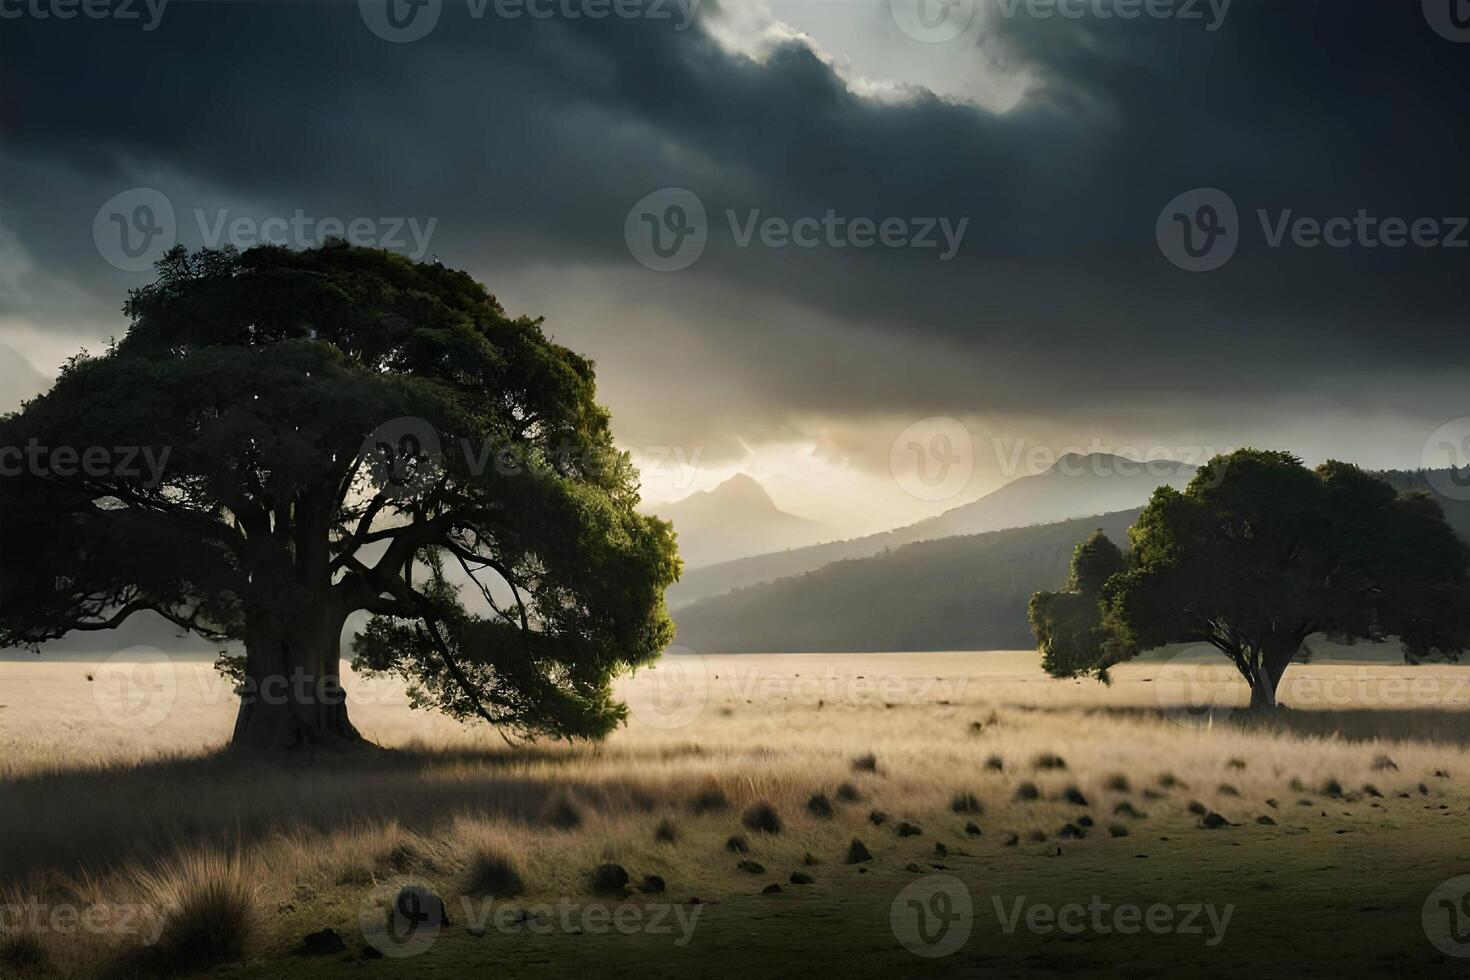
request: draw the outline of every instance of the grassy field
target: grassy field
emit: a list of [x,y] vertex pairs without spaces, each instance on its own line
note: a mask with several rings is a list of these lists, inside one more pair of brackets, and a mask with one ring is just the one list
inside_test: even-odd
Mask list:
[[[1440,885],[1470,870],[1470,668],[1393,666],[1360,651],[1335,650],[1289,672],[1279,717],[1246,717],[1245,691],[1224,668],[1186,654],[1120,668],[1111,686],[1045,679],[1030,652],[673,657],[625,682],[630,724],[605,744],[507,746],[498,735],[411,711],[397,686],[348,677],[354,721],[380,749],[266,766],[223,753],[236,702],[206,662],[0,661],[0,879],[6,913],[0,969],[24,975],[404,976],[718,975],[1037,976],[1072,972],[1201,976],[1464,975],[1470,953],[1468,885]],[[390,920],[388,908],[406,884],[443,898],[450,922]],[[593,879],[609,863],[627,871],[628,885]],[[855,838],[871,856],[848,864]],[[766,807],[781,826],[759,830]]]

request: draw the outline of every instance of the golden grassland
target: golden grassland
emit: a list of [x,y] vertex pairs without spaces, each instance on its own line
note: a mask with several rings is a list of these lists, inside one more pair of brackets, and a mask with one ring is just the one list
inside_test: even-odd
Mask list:
[[[1291,668],[1279,717],[1246,717],[1246,692],[1224,668],[1185,656],[1122,666],[1111,685],[1046,679],[1031,652],[671,657],[623,682],[630,723],[602,744],[508,746],[496,733],[410,710],[398,685],[348,676],[353,720],[382,749],[269,764],[224,753],[236,701],[207,663],[0,662],[0,884],[8,910],[1,969],[28,975],[98,976],[190,972],[237,976],[562,974],[578,968],[604,975],[792,975],[822,968],[855,975],[1042,975],[1055,971],[1325,975],[1355,968],[1420,975],[1467,966],[1433,947],[1420,920],[1424,899],[1441,881],[1470,871],[1470,667],[1407,667],[1342,655]],[[1000,929],[991,901],[1086,902],[1095,895],[1110,901],[1232,904],[1236,911],[1221,940],[1207,947],[1197,936]],[[927,959],[904,948],[891,919],[900,891],[938,874],[955,876],[975,895],[974,935],[949,957]],[[361,925],[407,880],[443,895],[453,922],[417,957],[381,957]],[[692,928],[616,930],[583,915],[603,907]],[[611,897],[592,894],[591,875],[604,862],[627,868],[631,888]],[[87,927],[17,917],[26,904],[93,914]],[[304,935],[332,927],[346,948],[311,957],[299,951]],[[474,922],[476,912],[503,908],[533,916],[523,929]],[[743,813],[769,804],[782,824],[774,835],[742,826]],[[854,836],[873,852],[870,862],[843,863]],[[1199,811],[1221,814],[1232,826],[1204,829]],[[1083,839],[1059,834],[1086,815]],[[750,854],[727,850],[731,835],[745,837]]]

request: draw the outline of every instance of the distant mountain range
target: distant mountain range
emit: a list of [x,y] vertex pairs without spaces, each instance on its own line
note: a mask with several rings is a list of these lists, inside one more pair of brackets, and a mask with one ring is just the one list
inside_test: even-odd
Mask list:
[[760,483],[749,475],[737,474],[710,490],[697,492],[679,501],[653,508],[658,516],[673,521],[680,553],[688,570],[744,557],[808,545],[820,540],[827,531],[822,524],[781,511]]
[[[1073,547],[1097,528],[1126,548],[1127,530],[1142,509],[1138,507],[1093,517],[915,543],[866,557],[836,561],[818,569],[699,600],[675,611],[679,643],[701,652],[910,651],[1031,648],[1034,643],[1026,617],[1028,599],[1036,590],[1060,588],[1064,584]],[[1470,542],[1470,501],[1444,496],[1425,472],[1392,471],[1378,474],[1402,490],[1426,490],[1438,500],[1450,525],[1464,539]]]
[[1121,543],[1140,509],[1069,521],[913,543],[866,558],[842,560],[800,575],[739,589],[727,595],[704,599],[676,612],[678,643],[700,652],[900,651],[909,650],[1020,649],[1034,646],[1025,613],[1031,594],[1042,588],[1059,588],[1066,579],[1072,548],[1098,527]]
[[1043,473],[1018,478],[982,498],[893,531],[756,556],[702,568],[687,569],[680,581],[667,591],[670,608],[677,610],[700,599],[723,594],[741,587],[808,572],[833,562],[871,556],[909,543],[1053,522],[1143,506],[1156,487],[1166,484],[1182,488],[1194,474],[1194,466],[1165,460],[1146,464],[1107,454],[1080,455],[1068,454]]

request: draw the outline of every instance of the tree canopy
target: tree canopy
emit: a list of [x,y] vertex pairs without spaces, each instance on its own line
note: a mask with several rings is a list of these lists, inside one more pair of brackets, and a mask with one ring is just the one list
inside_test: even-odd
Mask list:
[[1251,687],[1253,704],[1273,705],[1280,678],[1308,636],[1320,632],[1339,639],[1380,641],[1397,636],[1410,662],[1433,657],[1456,659],[1470,643],[1470,549],[1449,527],[1437,502],[1420,491],[1403,492],[1350,464],[1333,461],[1311,470],[1290,453],[1244,449],[1210,460],[1183,491],[1160,487],[1129,532],[1131,551],[1127,568],[1109,580],[1101,592],[1108,643],[1097,668],[1169,642],[1209,642],[1231,660]]
[[[207,638],[244,640],[246,688],[234,737],[237,744],[284,745],[356,738],[338,684],[340,634],[349,613],[364,609],[374,616],[354,646],[360,667],[408,677],[418,702],[524,734],[600,737],[625,715],[609,687],[615,673],[654,659],[673,637],[662,594],[680,571],[670,526],[638,512],[637,472],[613,444],[608,413],[596,403],[593,364],[547,338],[538,319],[509,316],[485,288],[463,272],[335,242],[317,249],[171,250],[158,264],[158,281],[131,293],[124,309],[131,326],[103,355],[74,357],[51,390],[0,421],[0,445],[67,451],[74,465],[29,466],[3,480],[0,644],[33,645],[73,630],[109,629],[144,609]],[[116,465],[121,451],[164,463],[154,469]],[[282,678],[290,680],[284,700],[260,694]],[[96,466],[75,466],[75,457],[100,447]]]

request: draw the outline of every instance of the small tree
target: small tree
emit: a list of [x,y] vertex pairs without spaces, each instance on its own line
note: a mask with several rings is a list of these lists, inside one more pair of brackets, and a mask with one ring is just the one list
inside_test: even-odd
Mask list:
[[1102,621],[1101,598],[1105,584],[1125,567],[1124,555],[1100,528],[1073,550],[1068,581],[1061,592],[1036,592],[1028,604],[1028,614],[1032,631],[1037,640],[1044,670],[1054,677],[1069,677],[1084,673],[1105,671],[1107,664],[1109,635]]
[[[317,250],[171,251],[158,263],[158,282],[133,292],[125,308],[132,326],[104,356],[73,358],[51,391],[0,421],[0,446],[65,449],[69,466],[33,466],[5,478],[0,506],[0,644],[31,646],[71,631],[110,629],[145,609],[210,639],[242,639],[245,650],[235,745],[286,746],[357,739],[339,683],[340,637],[349,614],[362,609],[374,615],[356,646],[360,666],[407,676],[417,702],[524,733],[600,737],[625,715],[609,688],[615,673],[653,660],[673,636],[662,594],[680,570],[669,525],[638,513],[637,477],[626,455],[613,450],[608,413],[596,403],[592,363],[546,338],[537,319],[509,317],[492,295],[465,273],[335,242]],[[78,465],[95,448],[126,447],[159,467]],[[460,589],[468,590],[479,612],[460,601]]]
[[1312,471],[1289,453],[1244,449],[1209,461],[1182,492],[1161,486],[1130,531],[1131,561],[1104,589],[1105,623],[1113,638],[1115,659],[1173,642],[1209,642],[1231,660],[1250,686],[1252,707],[1274,706],[1280,679],[1310,634],[1322,632],[1339,639],[1381,641],[1397,635],[1410,663],[1435,656],[1456,660],[1470,642],[1470,549],[1448,526],[1436,501],[1421,492],[1397,493],[1392,486],[1346,463],[1329,462]]

